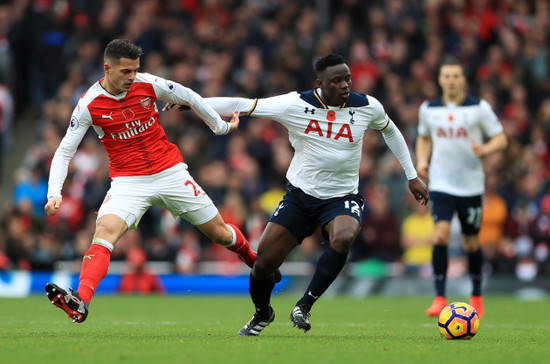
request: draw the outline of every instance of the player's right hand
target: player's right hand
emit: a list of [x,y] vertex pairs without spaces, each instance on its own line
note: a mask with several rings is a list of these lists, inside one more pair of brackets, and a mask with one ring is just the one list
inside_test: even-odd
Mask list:
[[50,216],[52,216],[56,214],[60,207],[62,201],[62,197],[53,197],[49,199],[44,208],[45,212]]

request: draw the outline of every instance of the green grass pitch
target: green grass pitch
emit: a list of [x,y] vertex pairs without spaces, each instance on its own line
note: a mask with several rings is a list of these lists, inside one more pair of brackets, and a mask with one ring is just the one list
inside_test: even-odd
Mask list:
[[537,363],[550,362],[550,300],[534,301],[521,301],[511,297],[485,297],[486,315],[481,320],[479,332],[471,341],[448,341],[440,338],[436,319],[425,317],[424,310],[431,302],[431,297],[376,297],[354,298],[342,296],[321,298],[312,311],[312,330],[306,334],[292,327],[289,316],[297,297],[285,295],[274,296],[272,303],[276,311],[276,320],[258,337],[238,337],[237,332],[250,318],[254,310],[248,296],[98,296],[94,298],[87,321],[81,324],[73,324],[62,311],[49,304],[45,295],[19,299],[0,298],[0,363],[284,363]]

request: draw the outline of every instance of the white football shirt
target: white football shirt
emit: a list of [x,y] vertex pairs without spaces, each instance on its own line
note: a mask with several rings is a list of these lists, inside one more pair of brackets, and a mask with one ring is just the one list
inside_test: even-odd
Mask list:
[[[204,99],[221,115],[227,115],[234,111],[244,112],[251,116],[272,119],[284,125],[289,133],[289,139],[295,152],[286,176],[289,182],[309,195],[322,199],[338,197],[358,193],[359,167],[362,154],[363,135],[368,128],[381,131],[389,126],[394,127],[379,101],[370,96],[352,92],[343,106],[329,106],[324,104],[318,89],[305,92],[295,92],[263,99],[223,98],[208,98]],[[387,145],[392,144],[394,153],[398,151],[397,156],[407,172],[409,180],[416,177],[405,141],[396,128],[397,137]]]
[[472,196],[484,194],[484,174],[481,159],[475,155],[472,146],[472,139],[482,144],[484,137],[490,138],[502,132],[503,128],[496,115],[489,104],[484,100],[468,95],[460,106],[454,103],[444,104],[442,99],[422,102],[419,113],[418,135],[425,137],[430,137],[432,141],[432,154],[429,169],[429,191],[437,191],[459,196]]

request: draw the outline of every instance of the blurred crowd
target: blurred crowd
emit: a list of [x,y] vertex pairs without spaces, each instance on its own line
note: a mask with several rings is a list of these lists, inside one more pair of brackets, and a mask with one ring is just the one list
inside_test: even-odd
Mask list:
[[[267,97],[296,90],[310,90],[314,83],[313,62],[332,51],[344,55],[352,72],[353,90],[378,98],[414,150],[418,112],[422,100],[438,98],[437,68],[444,55],[453,54],[464,63],[470,93],[489,101],[502,122],[510,143],[506,151],[484,159],[487,181],[480,236],[489,272],[513,274],[526,281],[549,273],[550,205],[548,140],[550,135],[550,4],[548,0],[403,0],[371,1],[352,0],[310,1],[286,0],[101,0],[18,0],[0,2],[0,108],[12,112],[0,122],[3,140],[11,141],[9,120],[30,109],[37,111],[36,128],[26,134],[35,140],[21,167],[12,173],[17,182],[12,196],[5,198],[0,215],[0,269],[54,270],[58,261],[74,261],[76,267],[91,241],[97,211],[109,187],[108,162],[96,134],[91,128],[72,161],[63,192],[63,204],[57,216],[45,217],[44,210],[50,161],[68,125],[72,111],[83,92],[103,75],[102,49],[113,38],[127,38],[144,48],[140,70],[179,82],[204,96]],[[270,120],[242,117],[240,129],[229,136],[215,136],[192,112],[171,111],[160,115],[169,139],[178,145],[192,175],[214,201],[225,220],[240,227],[255,247],[267,220],[284,193],[286,171],[293,153],[285,129]],[[432,220],[428,208],[416,204],[408,191],[404,173],[378,133],[370,131],[365,134],[359,189],[366,199],[363,226],[349,259],[367,268],[374,263],[392,267],[392,273],[430,276]],[[192,273],[202,261],[227,262],[224,271],[234,270],[235,257],[203,237],[194,227],[154,207],[141,220],[138,231],[126,234],[113,251],[113,260],[124,260],[129,249],[142,247],[149,261],[172,261],[175,272]],[[325,245],[318,233],[308,239],[289,257],[293,261],[315,261]],[[458,229],[451,243],[450,275],[460,276],[467,272]],[[3,143],[4,154],[9,157],[9,144]]]

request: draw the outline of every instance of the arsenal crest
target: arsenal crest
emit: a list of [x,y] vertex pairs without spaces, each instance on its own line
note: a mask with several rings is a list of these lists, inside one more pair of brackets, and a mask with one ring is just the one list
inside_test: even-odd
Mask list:
[[140,99],[140,102],[143,108],[148,109],[151,107],[152,102],[150,97],[145,97],[147,98]]

